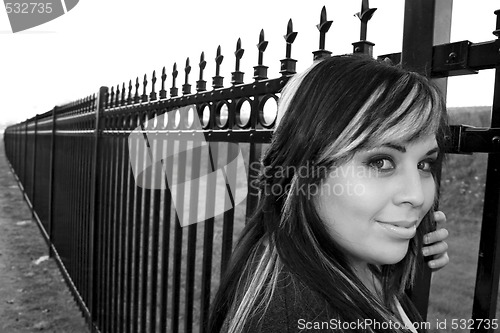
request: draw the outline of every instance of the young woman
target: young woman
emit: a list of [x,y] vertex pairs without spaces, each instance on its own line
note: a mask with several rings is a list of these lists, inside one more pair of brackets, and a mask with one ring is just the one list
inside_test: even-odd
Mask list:
[[429,233],[434,220],[444,220],[444,214],[432,211],[436,200],[435,163],[441,156],[447,125],[445,106],[437,90],[425,77],[365,56],[347,55],[323,59],[305,72],[292,78],[285,88],[280,99],[277,128],[271,144],[262,161],[259,204],[255,214],[245,227],[213,304],[208,332],[292,332],[312,330],[356,332],[417,332],[412,322],[421,322],[419,315],[405,294],[404,289],[411,285],[416,271],[423,260],[422,253],[435,258],[428,263],[434,270],[448,263],[445,228]]

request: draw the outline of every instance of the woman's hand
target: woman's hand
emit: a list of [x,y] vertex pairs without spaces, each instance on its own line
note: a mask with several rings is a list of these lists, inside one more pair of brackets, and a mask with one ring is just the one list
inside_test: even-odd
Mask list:
[[[425,235],[423,241],[424,245],[422,250],[424,257],[428,257],[433,258],[427,262],[429,266],[434,272],[441,269],[449,263],[449,257],[447,251],[448,245],[445,241],[448,236],[448,232],[445,228],[440,228],[435,231],[429,233]],[[440,211],[435,211],[434,216],[435,220],[438,224],[446,221],[446,217],[444,213]]]

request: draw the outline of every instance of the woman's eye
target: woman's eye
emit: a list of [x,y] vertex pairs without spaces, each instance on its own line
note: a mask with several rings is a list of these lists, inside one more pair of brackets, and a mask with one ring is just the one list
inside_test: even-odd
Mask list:
[[425,160],[427,161],[422,161],[418,163],[418,169],[419,169],[426,172],[431,172],[435,164],[435,161],[433,160]]
[[394,169],[395,168],[394,164],[390,159],[386,158],[379,158],[372,160],[367,164],[371,167],[377,170],[382,171],[389,171]]

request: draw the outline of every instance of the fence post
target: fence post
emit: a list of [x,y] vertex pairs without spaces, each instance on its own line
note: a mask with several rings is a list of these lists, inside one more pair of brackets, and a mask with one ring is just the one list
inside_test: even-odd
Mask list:
[[[499,282],[500,269],[499,265],[500,255],[500,228],[499,224],[500,220],[500,154],[489,153],[488,156],[485,192],[479,249],[477,270],[472,315],[475,325],[471,332],[492,332],[496,331],[492,327],[486,328],[486,325],[479,325],[477,319],[482,319],[491,323],[496,317],[496,311]],[[500,66],[497,65],[495,71],[495,77],[493,103],[491,113],[491,123],[490,128],[500,128]],[[497,24],[494,33],[500,39],[500,9],[494,12],[497,16]],[[498,140],[498,137],[494,137],[493,140]]]
[[[28,156],[27,152],[28,142],[28,120],[27,118],[24,124],[24,140],[23,145],[24,143],[23,159],[22,163],[23,167],[22,173],[23,173],[21,184],[22,184],[23,195],[25,199],[27,199],[26,187],[27,171],[27,160]],[[29,200],[25,200],[27,201],[28,205],[30,205]]]
[[51,139],[50,158],[50,162],[49,187],[48,191],[49,199],[48,226],[47,234],[48,234],[49,257],[54,257],[52,242],[53,236],[53,230],[54,192],[54,180],[55,172],[54,174],[55,162],[55,158],[56,150],[55,152],[56,144],[56,119],[58,106],[55,106],[52,111],[52,128]]
[[36,155],[37,149],[37,135],[38,117],[38,113],[34,118],[34,129],[33,150],[33,168],[31,178],[32,176],[31,198],[32,212],[33,218],[36,218],[35,205],[35,192],[36,188],[35,184],[36,180],[36,163],[37,153]]
[[89,325],[91,332],[95,331],[94,325],[93,323],[97,313],[95,313],[97,306],[96,302],[97,298],[95,285],[96,279],[96,275],[95,262],[97,262],[96,258],[99,254],[96,248],[98,241],[98,236],[95,231],[97,230],[99,221],[99,202],[98,204],[99,196],[98,192],[100,176],[99,171],[100,147],[100,140],[102,127],[101,122],[101,117],[105,107],[106,95],[108,91],[108,87],[100,87],[96,103],[95,118],[95,123],[93,157],[91,168],[91,175],[90,179],[91,183],[90,201],[91,199],[90,216],[90,233],[89,237],[90,241],[89,248],[90,252],[89,257],[89,297],[88,303],[90,316]]
[[[453,0],[406,0],[405,5],[403,44],[401,58],[401,63],[406,69],[414,71],[424,75],[430,77],[432,66],[432,46],[438,43],[448,43],[450,37],[452,4]],[[429,298],[431,271],[426,264],[422,269],[418,271],[415,286],[407,292],[423,318],[426,322]],[[446,79],[442,79],[437,83],[440,88],[443,95],[445,96],[447,83]],[[436,176],[438,185],[440,181],[440,168]]]

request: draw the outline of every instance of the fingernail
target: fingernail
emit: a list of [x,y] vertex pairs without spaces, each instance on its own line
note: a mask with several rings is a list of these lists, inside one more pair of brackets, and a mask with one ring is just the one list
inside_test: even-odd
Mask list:
[[426,248],[425,247],[422,251],[423,255],[426,256],[429,254],[429,250]]

